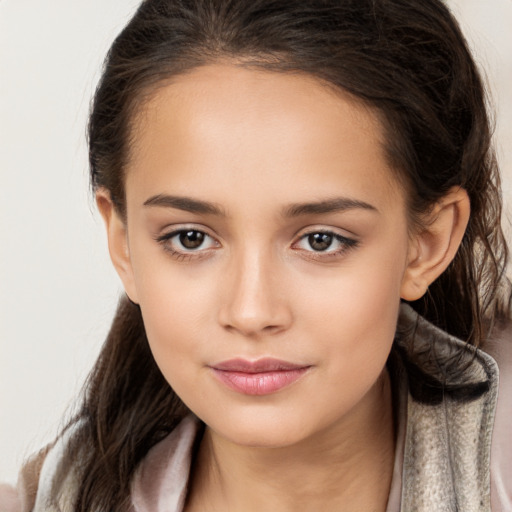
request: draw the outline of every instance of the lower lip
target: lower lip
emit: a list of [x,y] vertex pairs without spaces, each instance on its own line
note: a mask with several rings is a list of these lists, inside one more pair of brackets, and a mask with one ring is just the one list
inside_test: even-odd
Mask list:
[[265,395],[274,393],[290,385],[295,382],[306,373],[308,367],[294,369],[254,373],[220,370],[213,368],[214,373],[219,380],[233,390],[246,395]]

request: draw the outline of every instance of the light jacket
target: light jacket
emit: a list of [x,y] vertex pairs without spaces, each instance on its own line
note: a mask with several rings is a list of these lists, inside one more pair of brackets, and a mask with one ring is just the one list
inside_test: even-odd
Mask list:
[[[410,307],[402,305],[395,350],[402,355],[392,369],[398,422],[394,470],[386,512],[512,512],[512,339],[510,326],[498,326],[494,340],[485,346],[486,350],[475,350],[437,328],[416,314]],[[151,449],[137,470],[131,485],[132,512],[182,512],[186,496],[194,443],[203,425],[191,415],[182,421],[174,431]],[[52,485],[61,459],[73,430],[66,433],[47,454],[39,476],[37,467],[33,474],[22,478],[19,491],[22,512],[71,512],[77,486],[76,478],[71,472],[64,482],[58,502],[54,501]],[[451,377],[442,369],[455,362],[463,371]],[[461,395],[470,393],[470,397],[462,400]],[[400,360],[413,362],[404,365]]]

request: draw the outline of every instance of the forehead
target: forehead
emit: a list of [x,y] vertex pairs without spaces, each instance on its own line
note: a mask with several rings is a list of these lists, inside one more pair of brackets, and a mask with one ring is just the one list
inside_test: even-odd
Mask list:
[[215,64],[197,68],[158,88],[138,113],[133,126],[134,141],[127,170],[127,198],[137,195],[140,200],[155,193],[194,193],[209,199],[227,192],[240,197],[258,195],[279,201],[292,194],[295,201],[308,200],[313,196],[356,195],[361,199],[383,204],[402,196],[402,190],[385,157],[383,129],[376,114],[369,108],[346,93],[334,90],[313,77],[303,74],[280,73],[226,64]]

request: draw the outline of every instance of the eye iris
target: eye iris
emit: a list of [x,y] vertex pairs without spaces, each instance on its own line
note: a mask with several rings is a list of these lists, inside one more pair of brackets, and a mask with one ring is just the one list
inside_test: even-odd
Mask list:
[[333,239],[332,235],[325,233],[315,233],[308,236],[308,241],[310,245],[314,250],[319,251],[324,251],[330,247],[332,243]]
[[205,237],[204,233],[195,230],[191,230],[180,233],[179,238],[180,242],[185,248],[190,249],[195,249],[201,246],[203,242]]

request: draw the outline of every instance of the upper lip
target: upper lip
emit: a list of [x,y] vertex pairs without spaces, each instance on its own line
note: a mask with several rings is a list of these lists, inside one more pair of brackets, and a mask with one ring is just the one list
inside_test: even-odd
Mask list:
[[255,361],[251,361],[240,358],[236,358],[211,365],[212,368],[222,371],[248,373],[260,373],[278,371],[290,371],[308,367],[311,365],[297,364],[282,360],[271,358],[263,358]]

